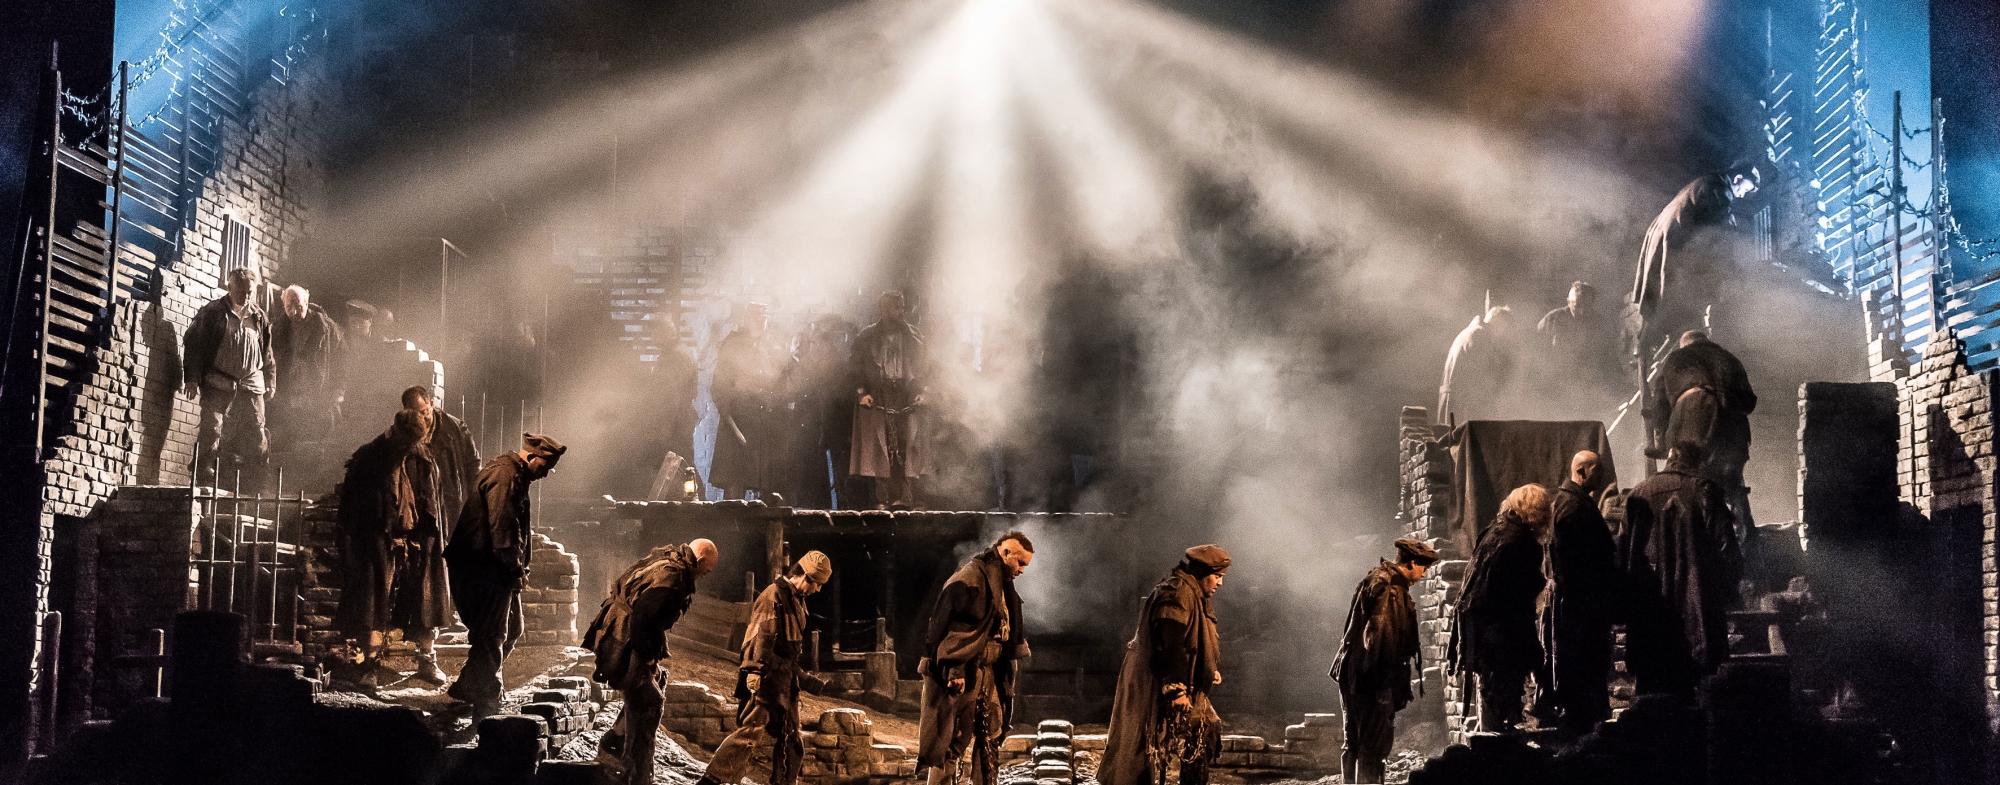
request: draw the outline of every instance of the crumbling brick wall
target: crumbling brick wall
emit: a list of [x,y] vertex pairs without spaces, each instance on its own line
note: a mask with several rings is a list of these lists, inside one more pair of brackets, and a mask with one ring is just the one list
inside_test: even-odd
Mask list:
[[1456,540],[1446,528],[1453,495],[1451,487],[1452,461],[1449,448],[1440,443],[1440,433],[1431,425],[1429,413],[1422,407],[1405,407],[1401,417],[1401,477],[1400,511],[1405,537],[1425,541],[1438,550],[1441,559],[1411,591],[1418,608],[1418,625],[1423,662],[1421,696],[1398,717],[1399,730],[1429,722],[1441,722],[1451,743],[1462,743],[1465,739],[1465,702],[1459,680],[1446,678],[1444,665],[1451,634],[1451,615],[1463,577],[1467,555],[1458,552]]

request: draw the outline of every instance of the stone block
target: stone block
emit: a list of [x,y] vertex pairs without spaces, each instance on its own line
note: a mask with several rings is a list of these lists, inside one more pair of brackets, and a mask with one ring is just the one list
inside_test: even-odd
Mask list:
[[1056,719],[1051,719],[1040,722],[1037,729],[1040,734],[1056,733],[1067,735],[1073,734],[1074,728],[1073,724],[1067,721]]
[[1062,747],[1067,748],[1072,746],[1072,739],[1070,735],[1063,733],[1037,733],[1035,747]]
[[1108,734],[1079,734],[1071,736],[1073,748],[1088,751],[1102,751],[1108,747]]
[[1067,782],[1072,781],[1074,777],[1073,771],[1068,765],[1052,764],[1038,764],[1033,771],[1036,779],[1041,780],[1052,779]]
[[538,691],[533,694],[532,700],[536,702],[568,703],[577,701],[582,699],[582,695],[576,690],[547,689]]
[[1342,715],[1327,713],[1309,713],[1304,715],[1304,725],[1311,727],[1324,727],[1339,728],[1343,726]]
[[1001,752],[1023,754],[1028,752],[1035,744],[1037,735],[1011,735],[1004,738],[1001,747]]
[[810,746],[827,749],[833,749],[840,747],[840,741],[838,733],[826,733],[822,732],[811,735],[807,741]]
[[1287,740],[1314,740],[1320,737],[1319,728],[1302,724],[1286,726],[1283,737]]
[[1267,742],[1262,737],[1245,735],[1226,735],[1221,737],[1221,751],[1226,752],[1239,752],[1264,751]]
[[1242,768],[1248,766],[1249,758],[1249,753],[1241,752],[1222,752],[1216,757],[1215,765],[1228,768]]
[[1071,749],[1063,747],[1037,747],[1032,751],[1031,756],[1037,763],[1049,761],[1061,762],[1066,765],[1071,764],[1073,753]]

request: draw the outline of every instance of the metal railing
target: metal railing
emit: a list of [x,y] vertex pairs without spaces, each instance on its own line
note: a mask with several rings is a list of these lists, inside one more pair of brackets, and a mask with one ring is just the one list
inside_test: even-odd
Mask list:
[[301,489],[295,497],[285,498],[283,467],[275,470],[275,494],[267,497],[259,486],[248,497],[242,493],[243,471],[235,470],[228,490],[221,488],[221,456],[213,458],[217,479],[213,486],[203,486],[190,478],[190,497],[199,507],[195,532],[201,549],[191,560],[196,582],[193,609],[242,613],[255,641],[299,644],[303,602],[301,588],[307,563],[305,507],[312,503]]

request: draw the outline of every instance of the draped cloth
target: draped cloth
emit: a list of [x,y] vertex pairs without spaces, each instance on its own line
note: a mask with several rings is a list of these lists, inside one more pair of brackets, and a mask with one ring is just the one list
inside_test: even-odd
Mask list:
[[1554,489],[1568,477],[1570,461],[1577,451],[1590,450],[1599,454],[1599,470],[1609,484],[1617,481],[1612,449],[1602,423],[1593,421],[1475,421],[1460,424],[1445,440],[1453,459],[1454,502],[1449,509],[1448,530],[1460,553],[1471,553],[1480,530],[1498,515],[1500,503],[1511,490],[1534,482]]

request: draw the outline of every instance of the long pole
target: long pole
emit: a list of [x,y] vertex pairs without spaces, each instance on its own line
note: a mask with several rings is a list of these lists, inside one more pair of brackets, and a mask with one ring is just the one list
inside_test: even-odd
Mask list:
[[[126,138],[125,133],[127,105],[129,93],[129,61],[121,61],[119,65],[119,110],[112,119],[115,124],[116,151],[114,156],[113,189],[107,237],[105,294],[107,319],[115,318],[116,293],[122,200],[125,189]],[[113,334],[108,323],[105,335]]]
[[45,216],[41,275],[43,286],[40,308],[42,313],[40,332],[41,343],[33,385],[35,406],[35,463],[40,465],[44,460],[48,381],[47,377],[51,307],[50,303],[52,284],[50,272],[53,268],[54,238],[60,175],[62,76],[57,64],[58,51],[52,43],[50,66],[54,89],[52,97],[49,162],[48,208]]
[[440,309],[437,352],[440,357],[446,356],[448,341],[448,301],[449,263],[452,246],[448,239],[440,238],[441,265],[440,270]]
[[1903,128],[1901,91],[1894,91],[1893,96],[1890,205],[1892,218],[1892,243],[1893,274],[1891,294],[1892,304],[1892,323],[1896,349],[1900,355],[1903,351],[1904,334],[1903,281],[1904,264],[1903,251],[1903,202],[1902,150]]

